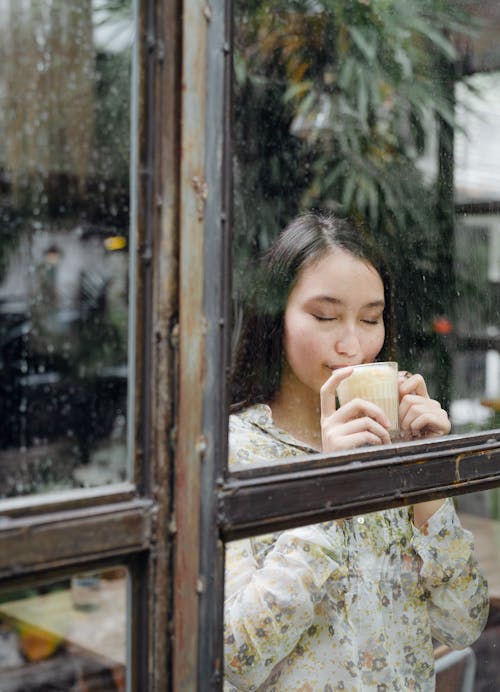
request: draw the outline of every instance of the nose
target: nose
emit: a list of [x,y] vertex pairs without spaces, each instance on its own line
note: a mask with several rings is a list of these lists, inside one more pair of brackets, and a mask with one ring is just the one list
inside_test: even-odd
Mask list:
[[342,332],[335,341],[335,351],[340,355],[352,358],[358,355],[360,350],[360,344],[358,336],[354,327],[346,325]]

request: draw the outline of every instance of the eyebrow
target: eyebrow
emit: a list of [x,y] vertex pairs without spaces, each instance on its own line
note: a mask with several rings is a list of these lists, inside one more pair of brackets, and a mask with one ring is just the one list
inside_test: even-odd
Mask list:
[[[308,302],[324,302],[335,305],[343,305],[344,303],[340,299],[327,295],[320,295],[311,297]],[[364,308],[384,308],[386,303],[382,300],[378,300],[376,301],[370,302],[362,306]]]

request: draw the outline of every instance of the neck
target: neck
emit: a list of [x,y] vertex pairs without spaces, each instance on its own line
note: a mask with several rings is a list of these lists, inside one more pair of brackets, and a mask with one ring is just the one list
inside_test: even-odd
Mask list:
[[320,403],[318,394],[303,386],[292,376],[284,374],[281,383],[280,388],[273,399],[269,403],[276,426],[287,432],[298,440],[305,443],[314,449],[321,450]]

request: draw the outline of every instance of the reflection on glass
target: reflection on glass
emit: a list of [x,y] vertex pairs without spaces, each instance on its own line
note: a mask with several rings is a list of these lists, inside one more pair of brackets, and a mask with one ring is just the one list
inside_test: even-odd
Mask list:
[[457,132],[455,147],[456,166],[455,187],[458,210],[456,234],[456,269],[460,293],[458,297],[459,315],[457,322],[457,335],[460,347],[455,359],[454,399],[452,413],[456,430],[500,427],[500,361],[498,308],[500,276],[500,168],[498,164],[500,151],[500,99],[498,95],[500,72],[476,73],[456,85],[457,119],[462,129]]
[[[228,689],[262,688],[280,690],[367,689],[434,690],[434,660],[439,656],[440,679],[453,662],[452,649],[461,649],[473,660],[477,653],[478,670],[485,679],[485,643],[493,633],[484,630],[488,613],[488,591],[481,571],[493,566],[491,562],[479,568],[472,550],[471,535],[460,525],[452,500],[448,499],[423,524],[418,518],[422,506],[399,508],[289,530],[229,543],[226,554],[225,661]],[[476,517],[467,515],[467,525],[472,525],[481,554],[487,544],[492,549],[491,519],[478,526]]]
[[486,629],[472,647],[476,658],[476,671],[473,690],[493,690],[497,686],[500,675],[499,653],[500,645],[500,566],[499,558],[500,554],[500,489],[496,488],[491,490],[458,497],[456,501],[459,515],[462,525],[474,535],[475,553],[481,568],[488,581],[490,608]]
[[[431,395],[449,411],[454,432],[496,427],[500,382],[496,306],[500,262],[496,238],[498,210],[497,157],[488,143],[499,140],[495,80],[489,52],[488,75],[460,75],[482,64],[461,47],[469,44],[472,19],[454,3],[413,3],[410,10],[407,2],[294,2],[283,0],[276,2],[235,2],[234,98],[234,198],[235,218],[233,244],[234,344],[238,341],[253,286],[261,278],[255,260],[268,249],[280,231],[300,212],[321,208],[360,222],[383,253],[395,282],[396,357],[402,369],[423,374]],[[480,17],[473,25],[478,35],[483,29]]]
[[[465,63],[460,34],[472,21],[454,3],[316,2],[283,0],[275,3],[235,1],[234,98],[234,223],[233,254],[234,358],[229,443],[229,470],[281,463],[318,450],[329,452],[389,442],[388,425],[377,410],[359,399],[337,407],[337,385],[349,374],[340,367],[381,359],[399,361],[400,426],[406,437],[437,437],[449,433],[448,408],[456,431],[491,427],[500,384],[495,309],[499,267],[491,189],[484,187],[487,221],[465,209],[464,171],[475,157],[460,156],[465,140],[471,148],[477,140],[464,118],[464,98],[474,99],[474,109],[483,103],[481,92],[459,78]],[[360,689],[434,689],[434,668],[440,683],[456,669],[490,683],[499,679],[490,661],[497,638],[494,591],[488,591],[481,572],[499,571],[483,558],[497,541],[497,515],[462,517],[476,536],[481,568],[473,555],[471,537],[458,522],[453,500],[449,499],[301,528],[229,544],[227,551],[225,631],[225,669],[228,689]],[[464,650],[463,658],[450,654],[448,648]],[[498,503],[496,492],[484,498]],[[460,512],[473,512],[459,502]],[[490,597],[492,609],[485,632]]]
[[0,598],[0,678],[3,692],[24,692],[28,690],[71,690],[81,692],[90,690],[125,691],[127,610],[126,589],[127,574],[123,567],[94,574],[76,575],[70,580],[23,591]]
[[129,195],[129,146],[130,68],[133,37],[130,2],[27,0],[15,2],[0,1],[0,123],[2,134],[0,145],[0,497],[71,487],[93,486],[123,479],[125,472],[125,435],[126,423]]
[[[381,252],[363,233],[362,226],[333,214],[306,213],[301,215],[288,226],[271,246],[262,264],[253,304],[244,316],[236,351],[232,384],[233,406],[229,429],[230,467],[276,463],[288,457],[315,452],[339,452],[369,445],[391,444],[391,430],[398,439],[431,438],[448,434],[450,427],[448,417],[437,401],[429,398],[423,376],[401,369],[396,362],[379,368],[366,366],[377,361],[394,360],[393,290],[391,278]],[[354,380],[354,397],[344,397],[344,392]],[[388,401],[392,420],[384,404]]]

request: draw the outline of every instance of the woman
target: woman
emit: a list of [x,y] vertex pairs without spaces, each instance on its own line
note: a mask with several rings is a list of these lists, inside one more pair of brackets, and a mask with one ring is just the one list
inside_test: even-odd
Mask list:
[[[225,652],[225,689],[302,691],[353,690],[434,690],[433,637],[453,647],[462,648],[477,638],[484,626],[488,608],[487,587],[473,556],[472,536],[461,527],[450,500],[440,500],[284,531],[274,535],[230,543],[226,561]],[[265,258],[258,297],[241,335],[233,377],[234,412],[230,421],[230,464],[232,468],[278,463],[291,456],[351,449],[362,446],[389,443],[389,422],[380,408],[360,398],[336,408],[336,386],[352,372],[351,366],[389,357],[393,340],[390,281],[384,263],[359,230],[333,216],[307,214],[298,218],[281,234]],[[449,433],[448,417],[437,402],[429,398],[422,376],[400,377],[400,428],[406,437],[431,437]]]

